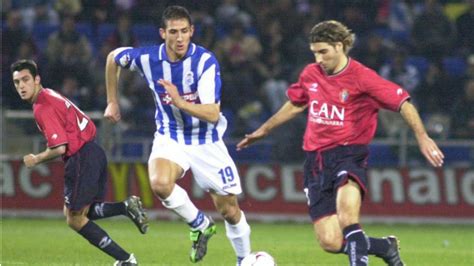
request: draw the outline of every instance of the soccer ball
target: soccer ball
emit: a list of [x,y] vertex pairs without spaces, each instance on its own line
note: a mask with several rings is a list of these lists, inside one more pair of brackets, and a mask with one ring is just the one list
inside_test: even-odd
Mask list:
[[274,258],[268,253],[264,251],[256,251],[258,252],[253,252],[244,258],[241,262],[241,266],[276,266],[276,264]]

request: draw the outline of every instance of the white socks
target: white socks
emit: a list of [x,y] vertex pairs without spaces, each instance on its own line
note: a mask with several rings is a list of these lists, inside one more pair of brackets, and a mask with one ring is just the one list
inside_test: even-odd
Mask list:
[[241,211],[241,216],[240,220],[237,224],[233,225],[225,221],[226,234],[232,245],[237,256],[242,258],[250,254],[251,250],[250,241],[250,236],[251,230],[249,225],[247,222],[243,211]]
[[175,184],[174,188],[171,194],[165,199],[161,199],[163,206],[173,211],[183,219],[188,224],[193,222],[197,218],[199,211],[195,205],[191,201],[186,191],[182,188],[176,184]]

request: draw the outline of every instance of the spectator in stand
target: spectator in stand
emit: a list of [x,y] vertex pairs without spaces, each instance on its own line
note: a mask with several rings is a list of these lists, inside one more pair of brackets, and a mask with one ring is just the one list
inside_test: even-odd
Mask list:
[[407,62],[407,51],[404,49],[397,49],[394,53],[394,55],[391,62],[383,65],[380,70],[379,73],[382,77],[386,79],[401,85],[405,89],[412,95],[418,86],[420,82],[420,74],[417,68],[413,65]]
[[444,113],[448,110],[452,110],[452,105],[461,93],[462,83],[461,85],[458,78],[450,77],[445,71],[441,62],[434,62],[429,65],[427,73],[419,88],[415,93],[415,98],[423,115],[437,113]]
[[[294,70],[290,75],[291,76],[297,78],[302,67],[306,66],[314,58],[310,51],[307,49],[308,45],[308,37],[311,29],[315,24],[313,20],[308,18],[304,23],[301,30],[294,34],[294,36],[289,40],[288,51],[282,53],[283,61],[288,63]],[[288,40],[287,38],[283,40]]]
[[360,45],[355,48],[353,53],[355,58],[369,67],[377,71],[381,68],[384,63],[389,59],[389,53],[391,49],[390,45],[379,35],[375,33],[370,33],[368,37],[365,40],[364,45]]
[[[352,4],[347,3],[342,9],[342,14],[341,21],[347,25],[351,25],[353,32],[359,35],[359,36],[363,36],[367,34],[371,29],[374,24],[373,19],[371,22],[370,17],[374,18],[374,14],[369,13],[371,9],[365,6],[366,2],[364,5]],[[376,10],[372,10],[374,12]]]
[[59,18],[56,12],[52,7],[54,0],[17,0],[11,1],[2,1],[2,13],[8,14],[12,10],[19,11],[22,17],[22,23],[25,28],[29,31],[31,31],[34,25],[38,22],[56,26],[59,24]]
[[[395,83],[400,85],[413,96],[420,82],[420,75],[417,68],[407,62],[407,51],[402,48],[395,51],[391,62],[382,66],[379,72],[380,76]],[[407,127],[402,117],[395,113],[385,110],[379,110],[379,117],[381,128],[388,137],[394,138],[403,130]],[[415,99],[411,101],[415,104],[417,104],[417,100]]]
[[92,52],[91,45],[87,37],[77,31],[76,26],[76,19],[71,16],[65,16],[62,20],[60,29],[50,35],[48,39],[47,50],[47,58],[50,63],[54,63],[60,61],[63,56],[63,46],[68,43],[73,45],[74,53],[77,57],[78,56],[81,63],[86,64],[90,62],[92,56]]
[[[1,34],[2,38],[1,60],[2,74],[2,88],[8,88],[13,83],[9,70],[9,65],[17,58],[23,42],[32,42],[32,39],[23,26],[21,14],[19,10],[13,9],[6,13],[6,21],[5,26],[2,30]],[[18,98],[15,91],[6,89],[2,89],[2,106],[17,109],[29,109],[28,104]]]
[[216,12],[216,19],[217,23],[222,25],[226,28],[233,25],[235,21],[239,21],[245,27],[249,27],[251,23],[252,19],[248,13],[241,9],[239,5],[239,1],[235,0],[223,0],[221,4],[217,7]]
[[412,29],[415,17],[415,11],[414,4],[412,0],[404,0],[400,1],[390,1],[388,20],[388,26],[391,31],[396,34],[409,36]]
[[76,16],[80,14],[82,10],[82,5],[81,0],[56,0],[56,2],[54,5],[54,9],[62,16]]
[[113,20],[113,14],[115,14],[115,7],[114,0],[99,0],[101,1],[93,0],[82,0],[82,2],[84,9],[81,15],[82,15],[81,19],[90,21],[93,25],[97,26],[103,23],[110,22]]
[[112,34],[107,38],[108,45],[112,48],[123,47],[134,46],[138,46],[139,41],[133,32],[131,26],[131,17],[126,14],[122,14],[117,18],[116,28]]
[[35,44],[32,39],[24,39],[20,44],[18,52],[17,59],[20,58],[28,58],[33,60],[36,62],[41,62],[41,56]]
[[427,58],[433,58],[433,61],[438,61],[448,54],[449,50],[452,46],[452,42],[454,39],[454,32],[451,23],[443,12],[442,6],[439,4],[437,0],[425,0],[424,11],[418,16],[415,19],[412,33],[413,43],[416,50],[416,53]]
[[76,105],[78,106],[82,106],[81,103],[81,94],[80,90],[79,83],[76,77],[72,76],[67,76],[62,79],[62,83],[60,93],[67,98]]
[[470,54],[474,53],[474,0],[467,1],[469,5],[469,9],[467,11],[457,18],[456,22],[456,26],[458,37],[458,44],[460,49],[460,53],[463,55]]
[[465,72],[464,76],[463,74],[463,79],[465,80],[470,79],[474,79],[474,53],[468,56],[466,61],[467,65]]
[[24,26],[29,30],[27,31],[32,31],[35,24],[40,24],[38,23],[54,26],[59,26],[59,17],[57,13],[53,8],[52,5],[54,1],[46,0],[36,0],[30,2],[28,6],[22,7],[22,14]]
[[58,87],[65,76],[74,76],[79,80],[81,87],[91,83],[88,70],[92,57],[92,51],[90,42],[87,38],[76,30],[75,17],[67,16],[63,18],[61,28],[49,36],[46,52],[47,52],[48,68],[48,76],[50,80],[56,82],[52,84]]
[[193,37],[195,42],[198,43],[204,47],[214,47],[217,36],[216,35],[215,22],[213,17],[208,13],[211,7],[204,5],[198,5],[193,13],[193,19],[195,27],[195,34]]
[[470,79],[465,82],[464,87],[464,94],[456,102],[452,111],[452,136],[455,138],[470,139],[470,140],[474,139],[474,114],[473,110],[474,102],[474,79]]
[[[237,122],[242,124],[237,128],[245,130],[248,120],[252,116],[261,111],[261,107],[259,90],[252,89],[259,86],[262,80],[260,68],[260,56],[262,52],[262,46],[259,40],[253,35],[247,34],[243,25],[239,22],[234,22],[232,29],[229,35],[225,37],[216,44],[215,52],[221,63],[223,84],[228,88],[223,96],[223,105],[228,106],[236,113],[240,113]],[[251,114],[249,114],[248,110],[251,110]]]
[[21,14],[19,10],[12,10],[7,13],[5,28],[2,31],[2,69],[8,70],[8,67],[13,60],[17,57],[20,45],[23,41],[27,39],[31,39],[30,36],[22,25],[23,23]]

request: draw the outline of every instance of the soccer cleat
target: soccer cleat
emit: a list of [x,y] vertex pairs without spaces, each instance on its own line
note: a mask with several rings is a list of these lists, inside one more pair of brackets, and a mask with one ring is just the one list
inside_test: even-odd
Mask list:
[[129,259],[128,259],[124,261],[120,261],[118,260],[112,265],[117,266],[133,266],[138,265],[137,261],[133,253],[131,253]]
[[190,233],[190,238],[193,243],[192,246],[190,254],[190,258],[191,262],[195,263],[203,259],[207,252],[207,243],[211,237],[215,234],[216,234],[216,226],[213,221],[211,217],[208,217],[209,220],[209,224],[205,230],[203,231],[198,230],[194,231],[192,230]]
[[400,256],[400,251],[399,240],[394,236],[390,236],[383,238],[390,242],[390,246],[388,250],[385,255],[379,257],[383,259],[389,266],[403,266],[405,265],[401,259]]
[[142,204],[139,197],[135,196],[132,196],[127,199],[124,202],[126,209],[126,214],[135,224],[141,233],[144,234],[147,232],[148,226],[148,218],[146,213],[142,206]]

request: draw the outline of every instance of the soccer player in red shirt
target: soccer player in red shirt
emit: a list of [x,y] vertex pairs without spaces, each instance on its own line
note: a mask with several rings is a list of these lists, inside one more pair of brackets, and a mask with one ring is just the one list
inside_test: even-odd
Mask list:
[[398,239],[393,236],[382,238],[374,238],[366,236],[360,225],[360,208],[363,197],[367,192],[367,167],[368,145],[375,135],[378,110],[382,108],[399,112],[414,132],[421,152],[434,167],[442,167],[444,156],[436,144],[428,135],[416,109],[410,102],[408,93],[398,85],[382,78],[373,71],[347,55],[355,40],[354,34],[342,23],[335,21],[324,21],[314,26],[310,34],[310,48],[315,57],[315,63],[307,65],[301,73],[298,81],[289,87],[287,93],[289,99],[278,112],[252,133],[247,135],[237,146],[238,150],[244,148],[267,135],[275,128],[307,109],[307,121],[303,148],[306,152],[304,175],[305,192],[308,198],[309,213],[313,221],[315,234],[322,248],[330,253],[347,253],[351,265],[368,265],[368,255],[374,255],[381,258],[389,265],[404,265],[400,257]]
[[98,219],[120,215],[127,215],[144,235],[148,229],[148,220],[139,197],[132,196],[123,202],[104,202],[107,176],[107,161],[105,153],[101,146],[95,143],[96,127],[91,119],[66,98],[53,90],[42,87],[36,63],[31,60],[19,60],[11,65],[11,70],[16,91],[22,99],[32,104],[34,116],[37,124],[47,141],[47,146],[46,150],[37,154],[29,154],[24,156],[24,164],[30,168],[36,165],[61,156],[65,164],[65,185],[64,194],[65,198],[64,211],[69,226],[102,251],[116,259],[115,265],[138,265],[133,254],[128,253],[112,240],[105,231],[92,221]]

